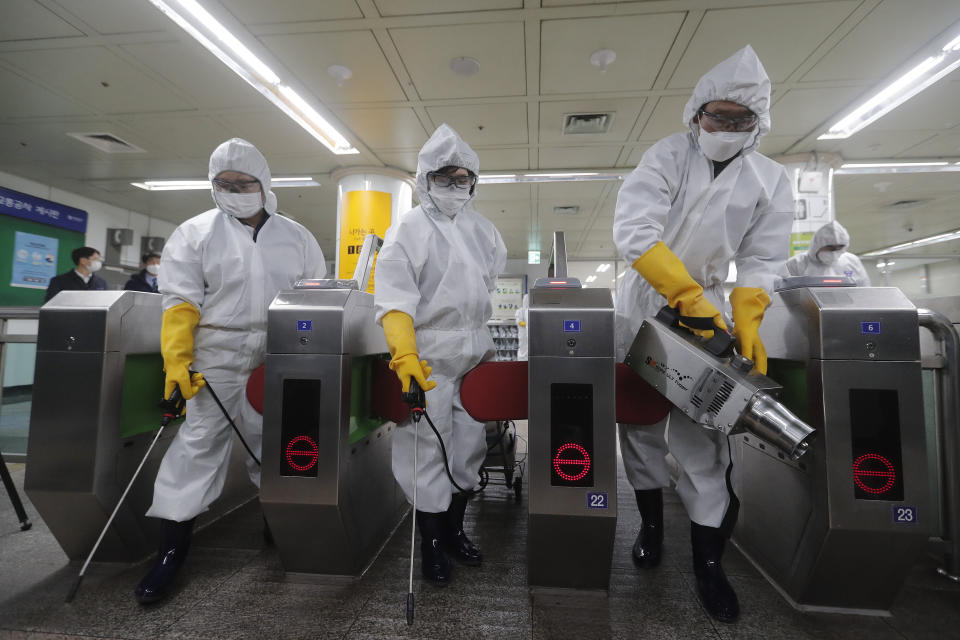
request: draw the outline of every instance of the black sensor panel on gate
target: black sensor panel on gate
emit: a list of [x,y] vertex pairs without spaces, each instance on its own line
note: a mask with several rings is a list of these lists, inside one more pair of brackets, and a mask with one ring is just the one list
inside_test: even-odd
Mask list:
[[551,387],[551,410],[550,414],[551,442],[551,486],[593,487],[593,417],[594,413],[593,400],[593,386],[589,384],[553,383]]
[[865,500],[901,501],[904,497],[899,402],[897,390],[851,389],[849,393],[852,447],[852,470],[855,498]]
[[318,477],[320,405],[321,399],[321,380],[288,379],[283,381],[281,428],[281,476]]

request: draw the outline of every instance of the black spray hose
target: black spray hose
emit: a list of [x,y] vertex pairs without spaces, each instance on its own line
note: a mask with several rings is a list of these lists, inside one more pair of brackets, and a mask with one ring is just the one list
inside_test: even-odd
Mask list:
[[245,440],[240,431],[229,414],[228,413],[210,384],[209,380],[204,379],[206,388],[209,390],[214,400],[233,429],[251,458],[255,461],[258,466],[261,466],[261,462],[253,452]]

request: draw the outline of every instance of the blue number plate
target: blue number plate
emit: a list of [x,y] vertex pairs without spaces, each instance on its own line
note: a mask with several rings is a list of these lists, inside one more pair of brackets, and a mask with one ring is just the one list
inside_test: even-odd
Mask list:
[[591,509],[608,509],[608,494],[605,492],[587,492],[587,506]]
[[308,331],[312,331],[312,320],[297,320],[297,331],[299,332]]
[[917,508],[913,506],[901,505],[893,505],[893,519],[896,524],[918,524],[918,519]]
[[861,334],[881,334],[881,324],[878,320],[874,322],[861,322]]
[[580,320],[564,320],[564,332],[581,332]]

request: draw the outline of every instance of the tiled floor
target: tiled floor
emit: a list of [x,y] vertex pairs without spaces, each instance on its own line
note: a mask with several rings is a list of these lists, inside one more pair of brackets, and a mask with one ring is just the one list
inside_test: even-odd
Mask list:
[[[896,603],[892,618],[800,613],[790,608],[736,550],[730,549],[724,563],[743,605],[742,619],[734,625],[715,624],[700,607],[694,591],[689,549],[689,524],[675,494],[668,492],[666,504],[666,556],[661,567],[648,571],[635,570],[629,555],[638,518],[627,483],[621,473],[620,492],[621,508],[609,597],[532,603],[526,585],[526,507],[503,487],[491,487],[468,507],[468,525],[487,556],[483,568],[456,567],[452,586],[441,590],[417,582],[417,617],[413,627],[406,626],[404,613],[410,528],[403,525],[363,579],[339,584],[322,584],[285,578],[276,550],[262,544],[260,507],[254,502],[198,533],[178,591],[164,604],[145,608],[133,601],[132,590],[147,566],[94,566],[72,605],[62,601],[79,567],[70,565],[34,510],[27,505],[35,528],[22,533],[6,495],[0,494],[0,638],[46,640],[72,638],[396,638],[509,639],[680,638],[849,639],[960,638],[960,587],[933,576],[933,561],[924,558]],[[22,486],[24,465],[10,465],[17,483]]]

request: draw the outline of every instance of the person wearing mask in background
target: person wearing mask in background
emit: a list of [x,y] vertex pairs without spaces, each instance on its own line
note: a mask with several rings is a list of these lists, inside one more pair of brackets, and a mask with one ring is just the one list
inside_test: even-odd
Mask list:
[[[719,310],[724,307],[723,285],[731,259],[737,264],[738,278],[730,297],[737,350],[754,361],[757,370],[766,372],[766,356],[757,332],[777,273],[787,257],[794,208],[790,183],[784,167],[755,151],[761,137],[770,130],[770,81],[753,49],[749,45],[709,71],[698,82],[683,112],[683,122],[691,131],[665,137],[646,151],[638,167],[626,178],[617,198],[613,238],[622,257],[632,266],[622,280],[616,306],[617,355],[622,361],[643,321],[668,303],[684,316],[711,318],[722,331],[728,327]],[[675,409],[661,423],[644,427],[620,424],[619,433],[624,463],[643,521],[632,552],[639,567],[655,567],[661,559],[663,532],[663,487],[668,487],[670,478],[665,457],[669,450],[681,467],[676,489],[690,518],[694,566],[698,593],[707,611],[718,621],[731,622],[739,615],[739,602],[720,565],[724,547],[737,518],[738,502],[727,484],[730,460],[728,440],[720,431],[705,429]],[[699,335],[712,336],[713,331],[700,331]]]
[[107,282],[95,274],[102,268],[102,259],[99,251],[91,247],[81,247],[74,250],[70,255],[76,267],[70,271],[52,278],[46,291],[45,302],[50,301],[58,292],[66,290],[107,290]]
[[154,253],[146,253],[142,258],[143,269],[129,278],[124,287],[125,290],[131,290],[152,293],[158,293],[158,275],[161,258],[160,254]]
[[784,277],[793,276],[843,276],[853,279],[858,286],[871,286],[870,279],[859,258],[846,250],[849,245],[850,237],[846,229],[837,221],[832,221],[819,228],[813,236],[807,252],[795,255],[786,262],[779,274]]
[[[210,156],[209,173],[215,207],[182,223],[173,233],[163,249],[159,279],[163,310],[160,346],[166,373],[165,398],[178,386],[187,402],[186,418],[162,460],[154,486],[153,502],[146,515],[162,519],[162,539],[156,564],[134,590],[139,602],[150,603],[164,598],[187,553],[193,521],[221,494],[235,434],[210,393],[200,391],[208,380],[258,459],[261,451],[262,418],[246,400],[245,387],[251,371],[264,362],[268,306],[280,290],[291,289],[299,278],[324,278],[326,270],[323,254],[313,235],[300,224],[277,214],[277,200],[271,188],[271,174],[264,156],[249,142],[235,137],[219,145]],[[259,487],[260,471],[256,461],[246,459],[250,479]]]
[[[495,354],[495,346],[486,325],[492,313],[491,293],[505,265],[506,248],[496,227],[469,205],[475,196],[479,165],[478,156],[449,125],[441,124],[419,152],[415,185],[420,204],[391,225],[378,257],[375,279],[376,321],[382,325],[392,359],[390,365],[407,391],[413,378],[426,393],[427,410],[442,437],[452,478],[464,491],[455,488],[446,474],[441,448],[430,428],[421,426],[418,451],[416,520],[420,533],[423,577],[441,587],[452,579],[448,552],[466,565],[479,566],[483,556],[462,529],[469,493],[478,485],[478,471],[486,455],[485,424],[471,419],[460,401],[460,382],[466,372]],[[392,449],[392,466],[395,477],[412,503],[415,429],[410,418],[395,432]]]

